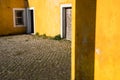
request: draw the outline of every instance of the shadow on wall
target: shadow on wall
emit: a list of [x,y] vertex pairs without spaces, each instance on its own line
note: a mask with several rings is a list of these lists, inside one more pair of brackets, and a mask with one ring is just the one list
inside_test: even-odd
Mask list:
[[25,4],[25,8],[28,8],[29,7],[29,3],[28,0],[24,0]]
[[94,60],[95,53],[94,55],[95,47],[95,33],[96,17],[96,0],[76,0],[76,4],[75,8],[76,12],[75,14],[76,16],[76,20],[75,24],[76,28],[75,31],[76,29],[75,38],[75,48],[76,46],[75,51],[75,77],[76,79],[74,80],[94,80],[94,62],[95,58]]

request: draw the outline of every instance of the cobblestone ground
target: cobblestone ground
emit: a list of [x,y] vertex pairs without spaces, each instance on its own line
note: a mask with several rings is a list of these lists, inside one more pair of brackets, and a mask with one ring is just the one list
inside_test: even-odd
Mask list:
[[70,47],[71,45],[69,41],[64,40],[58,41],[56,40],[44,39],[40,37],[29,35],[15,35],[17,36],[12,36],[0,37],[0,80],[70,80],[70,70],[71,66],[70,59],[70,52],[71,54]]

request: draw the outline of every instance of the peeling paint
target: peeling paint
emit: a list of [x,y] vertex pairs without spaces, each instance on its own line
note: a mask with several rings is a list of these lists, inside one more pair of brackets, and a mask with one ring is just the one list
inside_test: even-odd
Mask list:
[[96,54],[101,54],[100,48],[99,50],[97,47],[96,52]]

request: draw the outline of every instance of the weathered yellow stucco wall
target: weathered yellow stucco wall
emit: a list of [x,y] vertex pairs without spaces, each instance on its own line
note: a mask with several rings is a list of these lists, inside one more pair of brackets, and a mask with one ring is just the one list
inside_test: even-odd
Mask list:
[[88,0],[90,1],[84,0],[73,0],[73,11],[72,32],[73,35],[72,40],[72,80],[120,80],[120,71],[119,73],[120,67],[120,53],[119,55],[120,49],[120,30],[119,32],[120,28],[119,26],[120,24],[120,9],[119,11],[120,5],[119,6],[120,1],[118,0],[97,0],[97,3],[96,2],[95,0]]
[[97,11],[96,28],[96,45],[95,62],[95,80],[120,80],[120,52],[119,54],[120,50],[120,3],[119,5],[120,1],[118,0],[98,0],[97,3]]
[[60,34],[60,5],[63,4],[72,4],[72,0],[28,0],[29,4],[28,2],[29,8],[34,7],[35,13],[35,33],[39,32],[39,34],[46,34],[48,36],[54,36]]
[[72,68],[72,76],[71,80],[94,80],[94,62],[95,40],[95,27],[96,11],[96,0],[73,0],[72,21],[72,66],[71,64]]
[[24,0],[0,0],[0,35],[16,34],[20,33],[24,33],[25,31],[25,27],[14,27],[13,23],[14,25],[13,20],[13,8],[24,8]]

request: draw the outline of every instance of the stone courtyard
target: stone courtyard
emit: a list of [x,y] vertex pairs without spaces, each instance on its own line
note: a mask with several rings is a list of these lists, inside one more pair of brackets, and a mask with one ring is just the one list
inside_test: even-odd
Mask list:
[[44,39],[41,37],[30,35],[15,35],[11,36],[6,36],[0,37],[0,80],[70,80],[71,66],[71,42],[66,40],[60,40]]

